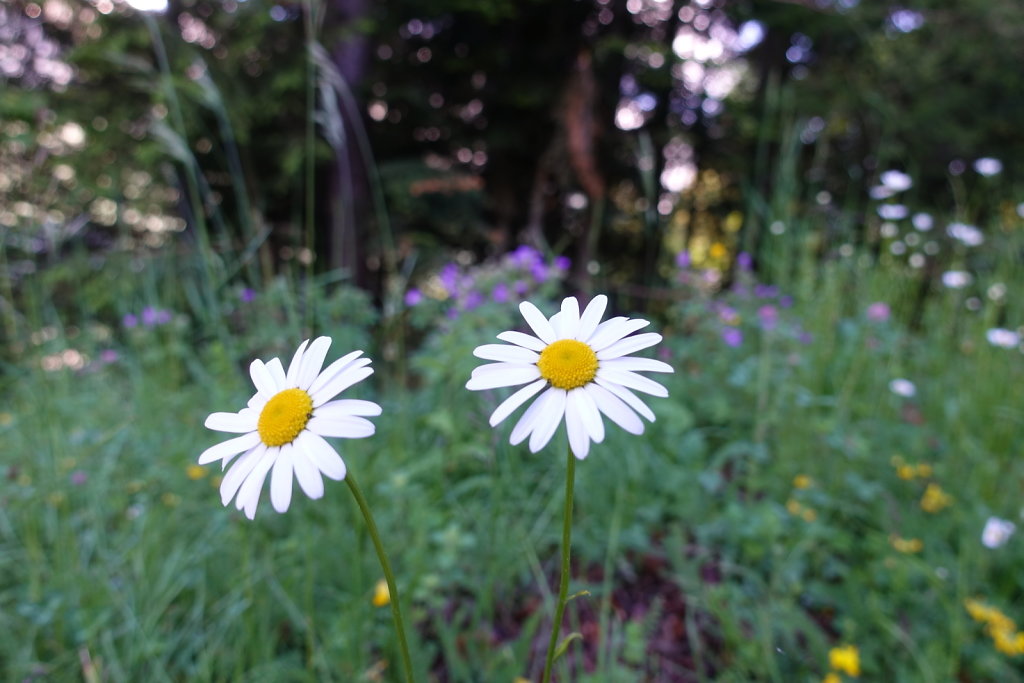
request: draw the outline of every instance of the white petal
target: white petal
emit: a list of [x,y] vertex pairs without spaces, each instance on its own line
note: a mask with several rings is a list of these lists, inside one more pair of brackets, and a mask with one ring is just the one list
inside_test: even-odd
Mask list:
[[[356,350],[331,363],[327,368],[322,371],[310,386],[308,391],[311,395],[316,393],[326,384],[339,374],[350,367],[357,365],[353,361],[363,353],[361,350]],[[358,363],[359,368],[360,367],[370,364],[371,360],[368,358],[362,358]]]
[[304,493],[311,499],[320,499],[324,493],[324,484],[318,468],[314,464],[303,450],[293,447],[293,467],[295,475]]
[[606,309],[608,298],[604,295],[598,295],[592,299],[584,311],[581,317],[576,339],[585,342],[593,335],[597,328]]
[[271,397],[257,391],[257,393],[252,396],[247,403],[247,408],[259,415]]
[[329,383],[312,395],[313,403],[313,407],[318,407],[326,403],[340,393],[345,390],[373,374],[374,369],[370,367],[349,368],[335,377]]
[[604,425],[597,407],[591,395],[586,391],[585,387],[580,387],[569,392],[568,401],[576,405],[579,415],[593,443],[599,443],[603,441],[605,434]]
[[271,501],[274,508],[278,513],[286,512],[291,503],[293,471],[293,449],[290,444],[286,444],[281,450],[274,464],[271,479]]
[[301,343],[295,352],[289,365],[286,377],[286,383],[288,387],[297,387],[300,369],[305,350],[310,340],[306,339]]
[[597,377],[604,380],[609,383],[618,384],[625,387],[646,393],[658,397],[668,397],[668,390],[660,384],[644,376],[627,371],[623,371],[604,367],[599,367]]
[[506,331],[497,335],[498,339],[538,352],[543,351],[547,345],[541,340],[531,335],[516,331]]
[[356,399],[340,399],[328,402],[316,408],[313,413],[314,417],[324,417],[329,418],[351,416],[378,416],[382,414],[382,409],[380,405],[371,401]]
[[230,500],[234,497],[242,483],[258,463],[268,448],[262,443],[247,452],[235,462],[223,477],[220,487],[222,505],[227,506]]
[[540,419],[544,416],[546,407],[553,394],[562,390],[552,387],[540,395],[534,402],[530,404],[513,429],[510,436],[510,444],[516,445],[523,441],[527,436],[531,434]]
[[567,391],[557,388],[550,396],[544,409],[544,413],[538,422],[531,435],[529,445],[530,450],[535,453],[545,446],[554,434],[562,420],[562,416],[566,413]]
[[254,519],[264,482],[269,471],[277,459],[281,449],[275,448],[269,448],[243,483],[236,498],[235,505],[237,509],[242,510],[250,520]]
[[523,365],[503,363],[496,363],[479,367],[473,371],[473,375],[466,385],[468,390],[482,390],[523,384],[540,378],[540,372],[536,365]]
[[568,436],[570,447],[575,457],[581,460],[588,456],[590,439],[582,417],[579,412],[578,405],[573,401],[569,401],[566,407],[565,414],[566,429]]
[[533,303],[526,301],[520,303],[520,310],[524,318],[539,339],[549,344],[556,340],[556,336],[555,331],[547,319]]
[[254,431],[238,437],[214,445],[205,450],[199,457],[198,464],[203,465],[219,460],[232,457],[253,447],[260,443],[260,437],[258,432]]
[[624,401],[627,405],[651,422],[655,422],[655,415],[645,403],[628,389],[616,383],[606,381],[599,377],[595,380],[597,384]]
[[587,343],[597,352],[602,350],[626,336],[648,325],[649,321],[638,319],[627,319],[615,317],[601,324]]
[[501,344],[490,344],[477,347],[473,352],[473,355],[482,359],[516,363],[534,363],[540,358],[539,353],[524,347]]
[[314,416],[307,422],[307,428],[316,434],[325,437],[352,438],[364,438],[372,435],[376,432],[374,424],[365,418],[352,416],[329,418],[318,417]]
[[304,430],[294,442],[309,458],[314,465],[326,476],[331,479],[340,481],[345,478],[346,470],[344,462],[332,446],[321,437],[310,430]]
[[606,360],[620,357],[628,354],[654,345],[658,343],[662,340],[662,336],[657,333],[646,333],[625,338],[597,352],[597,356],[599,360]]
[[498,425],[527,400],[539,392],[547,383],[543,378],[520,389],[500,404],[491,415],[488,423],[493,427]]
[[610,419],[629,433],[638,435],[643,433],[644,427],[642,420],[619,398],[597,383],[590,383],[584,388],[594,401],[599,410]]
[[258,392],[268,399],[274,396],[277,392],[275,383],[271,374],[267,369],[263,361],[259,359],[254,359],[250,365],[250,376]]
[[578,332],[580,317],[579,305],[576,297],[567,297],[563,299],[561,307],[561,318],[558,325],[555,329],[560,339],[575,339]]
[[618,370],[673,373],[675,369],[670,365],[661,361],[647,358],[635,357],[621,357],[601,361],[600,366],[608,368],[612,368]]
[[248,410],[245,414],[224,412],[217,412],[208,416],[204,424],[206,428],[217,431],[233,433],[244,433],[256,430],[258,419],[258,414]]
[[318,376],[320,372],[332,341],[330,337],[320,336],[312,342],[303,356],[297,380],[297,387],[306,391]]
[[287,388],[285,371],[284,370],[280,359],[275,357],[266,363],[265,367],[271,375],[274,380],[275,384],[276,393]]

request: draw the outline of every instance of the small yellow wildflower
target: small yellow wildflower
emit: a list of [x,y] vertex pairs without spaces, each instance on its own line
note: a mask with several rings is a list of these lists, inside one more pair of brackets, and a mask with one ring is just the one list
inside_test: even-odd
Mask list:
[[905,539],[893,533],[889,538],[891,546],[899,552],[910,554],[920,552],[923,547],[923,542],[917,538]]
[[198,480],[204,478],[209,473],[207,468],[205,468],[196,464],[190,464],[186,469],[186,473],[189,479],[194,480]]
[[921,464],[918,464],[916,468],[916,473],[919,478],[927,478],[931,477],[933,473],[933,469],[931,465],[925,463]]
[[801,514],[802,507],[799,502],[792,498],[786,501],[786,508],[789,513],[795,516]]
[[830,672],[823,678],[822,683],[841,683],[841,679],[839,675],[834,672]]
[[385,579],[380,579],[375,586],[372,602],[373,606],[378,607],[386,606],[390,604],[390,595],[389,588]]
[[897,467],[897,473],[900,478],[904,480],[911,480],[915,478],[916,474],[916,468],[914,465],[904,464]]
[[815,510],[809,508],[805,508],[802,512],[801,515],[804,520],[809,523],[815,521],[817,517],[817,514]]
[[952,504],[953,500],[938,484],[933,482],[928,484],[920,502],[920,506],[925,511],[933,514]]
[[793,480],[793,484],[794,488],[799,489],[807,489],[813,485],[813,480],[809,476],[802,474],[796,476]]
[[992,639],[997,650],[1009,656],[1016,656],[1024,654],[1024,633],[1017,632],[1015,622],[995,607],[988,606],[978,600],[967,599],[964,603],[965,608],[974,620],[986,625],[985,631]]
[[859,678],[860,670],[859,652],[856,646],[852,645],[844,645],[844,646],[833,648],[829,651],[829,664],[831,669],[845,673],[850,676]]
[[518,676],[514,679],[514,683],[530,683],[529,679],[519,676]]
[[724,244],[720,242],[714,242],[710,247],[708,252],[709,258],[716,260],[720,260],[726,257],[728,253],[728,250]]

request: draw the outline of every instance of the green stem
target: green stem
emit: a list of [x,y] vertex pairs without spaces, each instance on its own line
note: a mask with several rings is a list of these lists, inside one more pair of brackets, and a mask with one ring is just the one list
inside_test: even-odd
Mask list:
[[401,614],[399,596],[391,567],[383,546],[373,517],[366,501],[351,472],[347,472],[345,479],[364,518],[379,559],[389,591],[390,601],[396,631],[398,636],[405,673],[406,682],[413,683],[414,679],[412,671],[411,659],[405,634],[403,618]]
[[572,517],[575,462],[575,458],[570,446],[567,450],[567,466],[561,556],[561,572],[558,599],[547,653],[542,681],[546,683],[550,681],[551,671],[558,642],[558,638],[567,598],[570,572],[571,528]]

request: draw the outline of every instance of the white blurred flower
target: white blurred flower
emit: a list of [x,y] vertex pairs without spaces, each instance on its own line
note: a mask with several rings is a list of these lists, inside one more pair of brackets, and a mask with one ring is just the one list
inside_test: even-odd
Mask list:
[[1021,343],[1021,337],[1017,332],[1003,328],[993,328],[986,331],[986,338],[991,345],[1003,348],[1015,348]]
[[915,213],[911,220],[915,229],[922,232],[926,232],[931,230],[933,226],[933,219],[931,215],[923,212]]
[[974,161],[973,166],[975,171],[980,175],[988,177],[999,174],[1003,169],[1003,164],[999,159],[988,157],[983,157]]
[[899,396],[907,398],[913,397],[916,393],[916,388],[912,381],[902,378],[895,378],[889,384],[889,388],[891,392]]
[[960,289],[965,287],[973,281],[973,277],[967,271],[948,271],[942,274],[943,285],[951,289]]
[[889,170],[880,174],[879,178],[881,185],[874,187],[870,190],[870,197],[877,199],[882,199],[890,197],[897,193],[905,191],[914,185],[910,176],[902,172],[895,170]]
[[984,241],[984,235],[977,227],[962,223],[957,222],[947,225],[947,234],[967,246],[980,246]]
[[909,213],[907,207],[901,204],[882,204],[877,207],[877,212],[880,217],[886,220],[900,220],[906,218]]
[[984,527],[982,534],[982,544],[989,548],[994,549],[1005,545],[1015,530],[1015,523],[996,517],[989,517]]

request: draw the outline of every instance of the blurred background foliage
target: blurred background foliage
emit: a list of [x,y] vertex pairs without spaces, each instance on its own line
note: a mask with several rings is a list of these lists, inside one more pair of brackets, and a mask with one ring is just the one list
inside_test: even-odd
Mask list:
[[[825,215],[826,234],[812,236],[825,256],[828,243],[874,244],[880,240],[868,193],[884,169],[904,170],[915,179],[910,197],[971,222],[983,222],[1013,209],[971,165],[978,157],[1019,158],[1024,142],[1017,129],[1024,115],[1024,6],[1012,0],[945,2],[580,0],[554,2],[486,0],[296,2],[173,0],[161,11],[144,14],[122,0],[10,0],[1,8],[0,193],[6,269],[16,290],[26,275],[73,251],[95,263],[209,240],[208,287],[215,290],[233,282],[255,286],[292,265],[337,270],[379,298],[463,251],[476,260],[524,244],[571,257],[573,286],[586,291],[598,270],[607,283],[659,285],[672,255],[688,247],[699,263],[727,263],[740,247],[758,257],[767,226],[807,212]],[[1008,163],[997,179],[1001,187],[1018,187],[1020,170]]]

